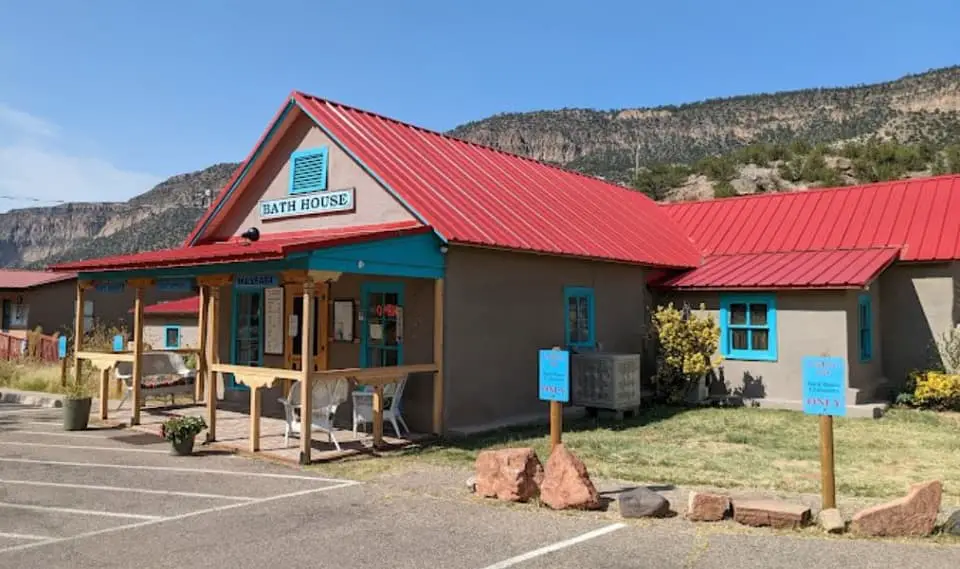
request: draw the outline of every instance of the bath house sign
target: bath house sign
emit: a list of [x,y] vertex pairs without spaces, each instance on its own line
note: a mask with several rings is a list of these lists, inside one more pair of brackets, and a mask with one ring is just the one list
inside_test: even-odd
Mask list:
[[309,194],[294,195],[283,198],[263,201],[259,203],[260,220],[269,220],[312,215],[319,215],[351,211],[355,210],[355,188],[347,188],[342,190],[313,192]]

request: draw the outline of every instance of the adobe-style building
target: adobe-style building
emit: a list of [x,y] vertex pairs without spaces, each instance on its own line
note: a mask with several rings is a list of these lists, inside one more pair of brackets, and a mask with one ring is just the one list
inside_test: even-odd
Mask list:
[[[211,436],[215,437],[216,404],[212,376],[224,378],[225,398],[251,404],[251,448],[258,449],[260,400],[275,401],[292,381],[306,381],[301,403],[308,408],[313,386],[341,376],[376,386],[409,376],[403,412],[413,431],[440,433],[506,424],[546,413],[537,393],[537,350],[553,346],[618,353],[650,352],[648,322],[652,307],[670,300],[704,303],[719,316],[722,329],[723,375],[733,388],[744,379],[766,399],[790,405],[801,400],[799,356],[828,354],[848,360],[850,386],[861,401],[880,395],[881,386],[918,364],[923,343],[955,322],[954,279],[960,233],[960,177],[951,177],[850,188],[660,206],[638,191],[461,140],[338,103],[295,91],[181,247],[63,264],[57,270],[79,272],[78,297],[90,287],[123,282],[137,291],[134,360],[143,341],[143,296],[154,287],[196,287],[199,291],[200,378],[205,383]],[[122,356],[91,353],[78,349],[82,357],[109,363]],[[301,442],[301,461],[311,459],[307,435]]]
[[200,299],[197,294],[179,299],[165,301],[145,306],[143,310],[144,327],[143,332],[144,343],[154,350],[181,350],[199,347],[198,319],[200,307]]

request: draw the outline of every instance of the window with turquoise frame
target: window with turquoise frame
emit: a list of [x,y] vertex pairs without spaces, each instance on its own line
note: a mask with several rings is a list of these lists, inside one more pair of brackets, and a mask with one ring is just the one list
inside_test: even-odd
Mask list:
[[865,362],[872,360],[872,349],[873,345],[872,324],[873,324],[872,313],[871,298],[869,294],[860,294],[858,301],[858,341],[860,361]]
[[564,289],[565,303],[565,339],[567,347],[580,348],[593,348],[595,344],[595,318],[594,293],[592,288],[571,286]]
[[777,361],[777,331],[776,298],[771,294],[725,294],[721,296],[720,313],[721,341],[721,354],[727,359],[736,360]]
[[327,190],[328,150],[325,146],[317,148],[303,150],[292,153],[290,160],[290,170],[289,193],[296,194]]
[[164,349],[179,349],[181,342],[181,330],[180,326],[172,326],[165,326],[163,335],[164,339]]

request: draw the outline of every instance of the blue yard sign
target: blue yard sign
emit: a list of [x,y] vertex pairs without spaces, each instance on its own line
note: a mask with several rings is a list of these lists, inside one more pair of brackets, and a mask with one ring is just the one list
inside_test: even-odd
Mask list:
[[67,336],[60,336],[58,339],[58,358],[63,359],[67,357]]
[[556,401],[565,403],[569,401],[569,352],[564,350],[539,350],[539,399],[547,401]]
[[816,357],[808,356],[803,358],[802,363],[803,393],[803,411],[807,414],[837,416],[842,417],[846,415],[846,362],[844,358],[834,357]]
[[113,350],[116,352],[120,352],[124,351],[125,344],[123,335],[115,335],[113,338]]

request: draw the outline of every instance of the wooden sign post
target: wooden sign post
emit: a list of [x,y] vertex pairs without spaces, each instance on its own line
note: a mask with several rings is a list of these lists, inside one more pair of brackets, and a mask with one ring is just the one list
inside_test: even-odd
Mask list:
[[539,350],[539,399],[550,402],[550,421],[551,453],[557,445],[561,444],[562,422],[562,404],[569,401],[569,352],[562,350],[557,346],[550,350]]
[[822,489],[822,509],[836,508],[833,416],[846,416],[846,363],[843,358],[829,357],[804,357],[802,363],[804,414],[819,415],[821,473]]

